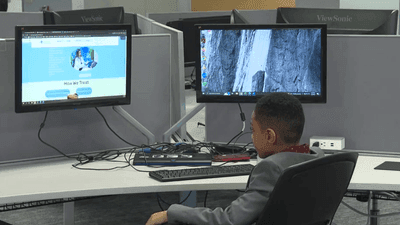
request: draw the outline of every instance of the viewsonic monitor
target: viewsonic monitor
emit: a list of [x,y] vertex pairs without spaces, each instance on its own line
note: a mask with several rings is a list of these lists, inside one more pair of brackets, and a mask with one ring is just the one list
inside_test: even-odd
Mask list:
[[15,109],[16,113],[66,109],[130,104],[131,92],[131,25],[84,25],[34,26],[17,26],[15,38]]
[[283,92],[295,96],[303,103],[326,103],[327,98],[326,79],[326,45],[327,41],[326,24],[307,24],[297,25],[275,24],[273,25],[201,25],[197,26],[196,38],[197,42],[196,89],[197,102],[206,103],[254,103],[268,92]]
[[354,9],[329,9],[307,8],[277,8],[277,16],[276,23],[285,23],[289,24],[294,23],[323,23],[327,24],[327,34],[365,34],[388,35],[396,35],[397,33],[398,10],[376,10]]
[[124,13],[124,7],[112,7],[108,8],[104,8],[88,9],[79,10],[59,11],[55,12],[49,11],[43,11],[43,25],[60,25],[83,24],[120,24],[124,23],[131,24],[133,34],[140,34],[141,32],[139,28],[138,29],[137,15],[133,13]]
[[176,21],[169,21],[166,25],[174,28],[179,30],[183,32],[184,44],[184,61],[187,66],[191,66],[195,65],[196,55],[196,51],[195,47],[196,45],[196,41],[195,37],[196,29],[195,24],[230,24],[231,20],[230,14],[225,16],[201,17],[180,19]]

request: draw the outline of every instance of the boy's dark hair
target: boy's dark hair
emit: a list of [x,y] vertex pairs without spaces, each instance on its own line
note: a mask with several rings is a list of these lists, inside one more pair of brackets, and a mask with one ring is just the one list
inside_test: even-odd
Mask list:
[[262,130],[269,128],[273,128],[277,134],[285,144],[296,144],[299,142],[302,135],[305,121],[305,118],[302,106],[300,101],[295,97],[286,93],[280,93],[269,93],[267,94],[257,101],[254,113],[255,119],[260,125]]

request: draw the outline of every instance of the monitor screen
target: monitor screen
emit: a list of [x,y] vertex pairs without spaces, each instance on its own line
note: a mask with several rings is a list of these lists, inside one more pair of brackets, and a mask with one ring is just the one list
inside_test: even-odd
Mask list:
[[196,89],[197,102],[227,102],[254,103],[266,93],[275,92],[283,92],[295,95],[302,103],[326,103],[326,96],[326,25],[318,24],[289,25],[285,24],[281,25],[198,25],[196,34],[197,44]]
[[65,109],[130,104],[131,74],[131,25],[77,25],[71,26],[61,25],[59,26],[17,26],[15,38],[15,109],[16,113]]

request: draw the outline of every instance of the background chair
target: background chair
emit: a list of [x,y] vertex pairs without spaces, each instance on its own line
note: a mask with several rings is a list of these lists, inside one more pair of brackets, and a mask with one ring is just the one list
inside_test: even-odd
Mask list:
[[340,204],[350,182],[358,157],[358,153],[353,152],[349,153],[340,153],[308,161],[288,167],[283,173],[278,180],[263,211],[256,224],[261,225],[326,225],[330,224],[339,205]]

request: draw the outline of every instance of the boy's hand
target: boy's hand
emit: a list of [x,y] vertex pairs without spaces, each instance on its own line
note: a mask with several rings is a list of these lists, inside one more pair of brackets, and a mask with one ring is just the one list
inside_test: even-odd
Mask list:
[[155,225],[162,224],[168,222],[167,213],[167,211],[162,211],[160,212],[159,212],[152,214],[148,221],[147,220],[146,225]]

